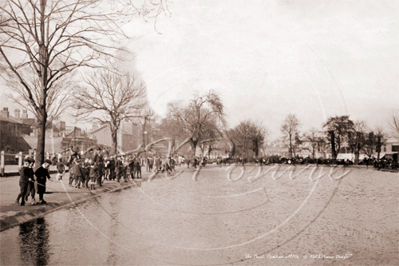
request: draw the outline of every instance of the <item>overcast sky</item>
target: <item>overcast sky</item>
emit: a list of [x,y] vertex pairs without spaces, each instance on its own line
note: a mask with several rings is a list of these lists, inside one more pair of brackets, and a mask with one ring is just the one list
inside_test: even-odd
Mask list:
[[[352,119],[364,119],[372,127],[378,125],[385,126],[394,112],[398,112],[399,90],[399,1],[311,0],[267,0],[262,1],[240,0],[175,0],[169,5],[171,17],[161,16],[156,23],[157,29],[161,34],[155,33],[152,22],[134,21],[126,30],[140,38],[126,45],[137,57],[135,61],[125,63],[127,68],[137,68],[147,84],[149,103],[158,114],[165,115],[167,102],[182,99],[189,100],[194,92],[204,93],[212,88],[222,96],[229,126],[234,128],[241,120],[250,119],[260,122],[270,130],[273,138],[279,136],[281,123],[289,113],[296,114],[302,124],[302,132],[312,127],[321,128],[321,124],[330,116],[349,114]],[[9,103],[1,99],[1,107]]]

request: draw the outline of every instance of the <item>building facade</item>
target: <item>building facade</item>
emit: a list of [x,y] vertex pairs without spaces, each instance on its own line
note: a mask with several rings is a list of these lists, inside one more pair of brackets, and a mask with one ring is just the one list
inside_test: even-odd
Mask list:
[[[138,128],[134,127],[129,123],[121,123],[121,129],[119,129],[117,136],[117,148],[119,152],[125,152],[137,149],[140,142],[140,140]],[[107,123],[98,127],[93,127],[93,130],[89,134],[91,138],[96,139],[97,143],[108,147],[112,147],[112,137],[110,127]]]
[[22,152],[26,154],[33,148],[24,138],[25,135],[30,133],[31,129],[29,125],[25,124],[17,119],[10,117],[7,106],[0,112],[0,150],[5,152],[6,156],[5,158],[6,162],[14,162],[15,158],[15,154]]

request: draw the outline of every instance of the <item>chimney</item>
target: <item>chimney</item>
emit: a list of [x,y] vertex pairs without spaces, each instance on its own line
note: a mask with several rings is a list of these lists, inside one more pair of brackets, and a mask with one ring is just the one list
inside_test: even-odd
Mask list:
[[8,118],[9,118],[9,114],[8,107],[4,107],[2,111],[0,111],[0,115],[4,116]]
[[27,110],[23,110],[23,112],[21,116],[22,119],[27,119],[28,117],[28,115]]
[[14,112],[15,115],[14,115],[16,119],[20,119],[20,110],[19,109],[15,109]]

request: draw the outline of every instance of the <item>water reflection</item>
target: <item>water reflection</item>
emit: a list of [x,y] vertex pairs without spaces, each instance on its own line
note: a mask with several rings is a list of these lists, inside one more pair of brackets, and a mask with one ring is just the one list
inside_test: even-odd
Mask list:
[[49,261],[49,255],[48,251],[49,247],[49,233],[46,222],[44,218],[39,218],[20,225],[19,228],[19,233],[20,251],[21,261],[23,264],[36,265],[47,265]]

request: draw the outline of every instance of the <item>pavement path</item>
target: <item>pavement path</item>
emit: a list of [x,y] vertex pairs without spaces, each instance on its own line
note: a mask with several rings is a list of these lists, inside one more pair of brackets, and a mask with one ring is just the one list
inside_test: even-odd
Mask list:
[[[80,203],[90,198],[98,196],[106,192],[111,192],[127,188],[135,185],[131,182],[125,182],[119,183],[115,181],[105,181],[101,187],[96,186],[96,190],[92,191],[85,188],[79,189],[73,187],[69,187],[68,183],[69,179],[69,173],[65,173],[62,181],[56,180],[56,174],[51,174],[51,179],[46,182],[46,193],[44,194],[44,198],[47,204],[35,205],[31,205],[31,196],[25,206],[20,206],[15,203],[17,197],[20,191],[19,182],[19,176],[15,176],[4,178],[0,178],[0,231],[2,231],[24,222],[40,217],[46,214],[65,207]],[[144,171],[142,171],[143,181],[151,174]],[[136,183],[139,182],[140,179],[135,179]],[[38,195],[36,195],[36,199],[38,202]]]

